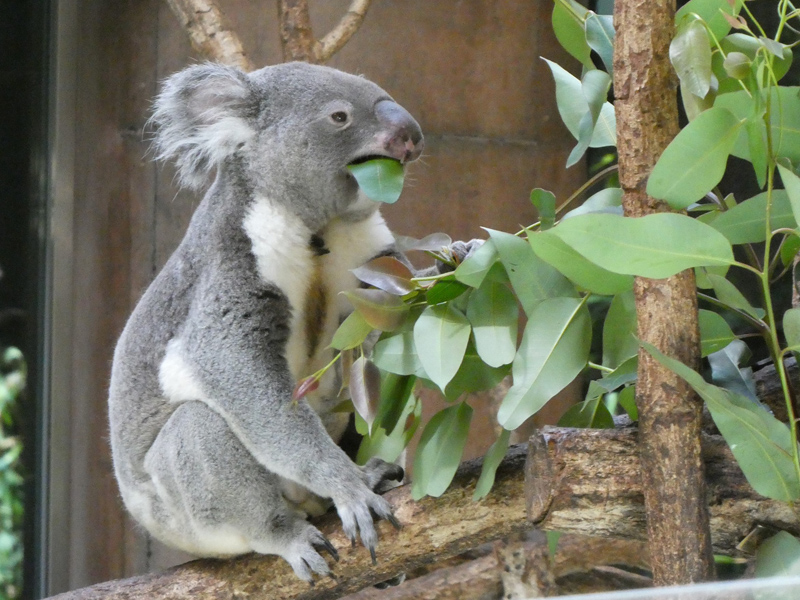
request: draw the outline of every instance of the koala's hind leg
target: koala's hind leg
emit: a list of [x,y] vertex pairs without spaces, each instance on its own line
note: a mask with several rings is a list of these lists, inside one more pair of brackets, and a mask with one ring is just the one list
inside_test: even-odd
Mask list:
[[179,406],[162,429],[146,456],[145,467],[152,479],[157,496],[152,517],[157,523],[154,534],[163,541],[199,556],[222,556],[240,554],[252,551],[283,556],[302,580],[311,581],[313,572],[322,575],[330,574],[329,567],[316,548],[325,549],[338,560],[336,551],[319,531],[305,520],[305,516],[289,506],[281,494],[277,476],[267,470],[255,460],[229,428],[224,419],[202,402],[187,402]]

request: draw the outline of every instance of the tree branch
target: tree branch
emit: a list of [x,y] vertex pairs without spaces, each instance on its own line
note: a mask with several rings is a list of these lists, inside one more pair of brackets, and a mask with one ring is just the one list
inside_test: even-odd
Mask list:
[[210,60],[224,64],[237,67],[247,72],[254,69],[246,55],[238,36],[231,28],[223,12],[213,0],[167,0],[168,4],[187,32],[194,48]]
[[[702,402],[685,381],[661,365],[647,352],[640,350],[636,398],[641,428],[639,442],[644,493],[655,585],[669,585],[713,579],[714,566],[710,540],[700,436],[702,425]],[[625,216],[636,217],[669,210],[668,206],[648,196],[645,191],[648,176],[663,151],[678,132],[676,81],[669,60],[669,47],[674,27],[675,0],[616,0],[614,11],[616,30],[614,65],[615,110],[617,117],[619,172]],[[651,343],[663,353],[694,368],[698,368],[700,355],[696,289],[693,270],[688,270],[666,279],[656,280],[637,277],[634,286],[639,339]]]
[[347,12],[335,27],[320,40],[316,49],[316,58],[319,63],[327,62],[331,57],[334,54],[344,46],[361,25],[373,0],[353,0]]

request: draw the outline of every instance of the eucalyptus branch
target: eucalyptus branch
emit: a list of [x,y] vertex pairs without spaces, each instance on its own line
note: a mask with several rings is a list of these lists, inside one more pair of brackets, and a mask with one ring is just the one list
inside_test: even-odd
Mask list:
[[722,309],[732,312],[744,320],[757,329],[762,337],[768,334],[769,327],[765,322],[757,318],[742,310],[732,306],[714,297],[699,291],[697,293],[698,299],[703,300]]
[[317,59],[321,63],[327,62],[331,57],[345,45],[361,25],[371,4],[372,0],[353,0],[348,10],[336,26],[319,41],[316,50]]
[[608,175],[617,171],[618,171],[618,165],[611,165],[597,173],[589,179],[582,185],[566,200],[556,208],[556,214],[560,213],[563,210],[572,202],[592,186]]

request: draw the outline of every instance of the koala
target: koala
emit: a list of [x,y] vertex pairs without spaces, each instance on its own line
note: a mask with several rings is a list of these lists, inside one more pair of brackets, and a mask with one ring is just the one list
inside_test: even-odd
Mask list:
[[357,533],[375,561],[376,532],[372,514],[398,525],[387,502],[374,490],[404,476],[401,467],[376,459],[358,467],[337,444],[350,416],[333,411],[341,383],[332,369],[323,377],[317,390],[300,400],[292,399],[295,383],[331,361],[330,338],[350,308],[341,292],[360,285],[350,271],[375,257],[394,253],[394,238],[373,202],[363,195],[346,165],[383,156],[405,164],[420,157],[424,142],[418,122],[382,89],[366,79],[321,66],[292,62],[247,73],[215,64],[194,65],[168,78],[154,105],[158,159],[175,159],[180,184],[198,190],[216,176],[194,214],[182,242],[137,304],[116,345],[110,381],[109,416],[114,470],[126,509],[159,541],[199,556],[221,557],[253,552],[281,555],[303,581],[331,573],[322,550],[338,560],[337,550],[305,517],[325,509],[329,498],[340,516],[345,534],[355,543]]

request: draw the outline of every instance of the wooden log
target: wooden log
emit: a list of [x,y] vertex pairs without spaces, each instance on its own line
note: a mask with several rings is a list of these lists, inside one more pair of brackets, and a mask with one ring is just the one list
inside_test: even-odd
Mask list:
[[[546,427],[530,439],[526,472],[526,492],[530,519],[538,528],[594,536],[646,540],[645,517],[636,427],[607,430],[581,430],[565,428]],[[710,514],[712,544],[715,552],[734,556],[742,554],[735,547],[756,525],[763,525],[800,534],[800,513],[787,504],[760,496],[750,486],[721,436],[704,434],[702,454],[706,471],[707,495]],[[695,535],[693,531],[684,531],[684,535]]]
[[341,559],[333,568],[337,579],[317,580],[313,587],[299,580],[283,560],[275,556],[249,555],[229,560],[198,560],[158,573],[104,583],[56,596],[60,600],[119,599],[177,600],[189,597],[199,600],[231,600],[245,598],[258,600],[335,598],[386,580],[419,566],[463,553],[486,542],[531,529],[526,517],[523,471],[526,454],[525,444],[510,449],[499,469],[493,491],[478,503],[471,498],[481,470],[481,460],[466,461],[461,467],[448,491],[441,498],[425,498],[416,502],[411,499],[410,486],[397,488],[385,494],[403,527],[399,532],[385,522],[379,523],[378,565],[372,566],[368,552],[361,546],[352,548],[342,532],[338,517],[330,512],[314,522],[339,551]]

